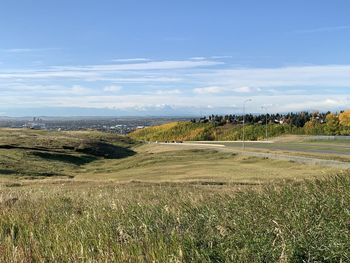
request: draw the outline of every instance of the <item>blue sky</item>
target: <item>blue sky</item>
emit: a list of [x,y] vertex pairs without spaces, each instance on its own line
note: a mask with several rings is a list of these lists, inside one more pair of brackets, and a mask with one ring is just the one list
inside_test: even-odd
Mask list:
[[350,2],[345,0],[303,1],[252,0],[238,1],[234,0],[148,1],[64,0],[56,1],[2,0],[0,11],[0,116],[50,115],[191,115],[240,112],[244,99],[253,98],[246,108],[252,112],[260,112],[263,105],[268,106],[270,112],[310,110],[337,110],[350,108]]

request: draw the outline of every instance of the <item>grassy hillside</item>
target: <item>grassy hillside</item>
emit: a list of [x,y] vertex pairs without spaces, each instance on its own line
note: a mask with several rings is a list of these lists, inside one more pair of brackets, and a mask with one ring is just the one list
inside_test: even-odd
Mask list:
[[241,187],[224,185],[162,184],[145,184],[139,183],[115,184],[99,182],[93,183],[73,183],[8,185],[1,187],[0,216],[0,262],[97,262],[101,261],[116,262],[319,262],[346,262],[350,260],[349,229],[350,175],[333,177],[329,180],[311,181],[295,184],[274,185],[250,190]]
[[185,140],[207,140],[214,139],[210,136],[212,136],[214,126],[210,124],[206,124],[186,122],[174,122],[156,126],[155,126],[137,130],[129,134],[130,137],[141,140],[151,141],[155,141],[178,140],[178,141]]
[[[350,261],[349,234],[350,173],[334,168],[243,155],[231,151],[230,147],[213,149],[181,144],[139,144],[129,138],[101,132],[52,132],[25,130],[1,129],[0,134],[0,262],[326,262],[346,262]],[[177,124],[168,125],[170,135],[176,129],[185,136],[189,130],[197,130],[196,136],[201,136],[207,127],[181,125]]]
[[134,151],[130,148],[136,143],[128,138],[106,133],[94,132],[52,132],[42,131],[6,129],[0,129],[0,175],[12,176],[11,175],[28,177],[45,176],[72,176],[72,171],[84,164],[104,158],[118,159],[133,155]]
[[[194,181],[198,180],[207,181],[234,182],[260,182],[277,179],[300,178],[314,177],[321,173],[333,173],[338,169],[322,167],[303,165],[286,161],[280,161],[239,155],[232,152],[225,152],[212,149],[180,148],[168,148],[155,145],[142,145],[127,137],[113,134],[92,131],[72,132],[53,132],[26,130],[0,129],[0,181],[22,179],[71,177],[80,180],[103,180],[110,179],[120,181],[138,180],[143,181]],[[283,175],[280,174],[280,169],[284,171]],[[176,127],[183,127],[177,123]],[[187,131],[186,127],[181,131]]]
[[175,182],[207,183],[234,184],[238,183],[243,184],[258,184],[284,180],[300,180],[306,178],[313,178],[318,177],[322,174],[336,174],[340,169],[311,165],[307,165],[294,162],[257,157],[245,156],[228,151],[212,149],[201,149],[189,146],[185,148],[162,145],[149,144],[136,148],[137,154],[128,158],[111,160],[109,159],[103,159],[84,165],[80,170],[75,173],[75,179],[80,180],[101,180],[102,178],[122,182],[138,181],[145,182]]
[[[135,132],[130,133],[130,137],[138,140],[155,141],[182,141],[186,140],[190,141],[203,140],[242,140],[242,125],[227,124],[222,126],[215,126],[210,123],[175,122],[147,128],[134,131]],[[302,134],[303,132],[302,128],[298,128],[288,125],[268,124],[268,133],[270,137],[279,136],[285,134]],[[265,125],[246,125],[245,130],[245,140],[261,140],[265,139]]]

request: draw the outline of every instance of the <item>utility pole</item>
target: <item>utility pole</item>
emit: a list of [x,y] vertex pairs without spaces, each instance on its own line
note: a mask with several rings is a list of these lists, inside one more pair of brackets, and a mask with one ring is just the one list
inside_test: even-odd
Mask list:
[[243,131],[242,146],[243,150],[245,150],[245,104],[248,102],[252,101],[252,99],[248,99],[244,101],[243,104],[243,125],[242,129]]
[[268,140],[268,125],[267,110],[268,110],[267,106],[261,106],[261,108],[265,110],[266,114],[266,118],[265,129],[265,136],[267,142]]

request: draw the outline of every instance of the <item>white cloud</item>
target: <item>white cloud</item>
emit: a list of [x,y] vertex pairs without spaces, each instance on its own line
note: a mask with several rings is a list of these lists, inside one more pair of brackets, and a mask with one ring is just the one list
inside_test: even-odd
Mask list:
[[122,87],[118,85],[112,85],[108,86],[104,87],[103,91],[104,90],[106,92],[118,92],[122,90]]
[[227,56],[224,55],[220,56],[212,56],[209,58],[216,59],[223,59],[232,58],[232,56]]
[[181,94],[182,92],[178,89],[173,89],[171,90],[158,90],[154,93],[156,94],[159,95],[170,95]]
[[77,95],[84,95],[88,94],[92,92],[92,90],[88,88],[80,86],[81,85],[75,85],[70,89],[70,93]]
[[[227,64],[216,67],[220,62],[208,60],[196,60],[168,61],[159,61],[106,65],[95,65],[43,68],[39,70],[0,70],[0,104],[3,108],[10,107],[35,106],[50,107],[54,106],[71,107],[111,108],[144,107],[166,104],[175,108],[184,107],[205,107],[211,105],[213,111],[225,107],[233,111],[232,105],[238,105],[238,111],[244,97],[253,98],[253,102],[246,106],[252,112],[261,111],[261,105],[272,104],[269,110],[282,112],[309,109],[329,110],[340,108],[348,108],[350,104],[350,65],[323,65],[268,68],[228,68]],[[123,93],[117,93],[122,89]],[[121,84],[123,88],[115,83]]]
[[117,62],[140,62],[149,61],[152,59],[144,58],[121,58],[117,59],[114,59],[110,61]]
[[59,66],[37,70],[27,70],[17,71],[13,70],[9,71],[0,71],[0,79],[41,79],[56,78],[89,79],[87,78],[96,79],[101,78],[107,75],[120,74],[127,72],[157,71],[164,70],[175,70],[200,68],[213,66],[222,64],[222,62],[206,60],[197,61],[187,60],[178,60],[176,61],[155,61],[140,63],[135,63],[103,65],[73,66]]
[[[231,95],[229,96],[219,96],[211,94],[207,96],[183,96],[169,96],[168,94],[116,95],[92,95],[70,96],[67,94],[64,96],[39,97],[29,94],[18,96],[2,96],[0,106],[7,109],[9,105],[18,107],[33,106],[33,100],[36,107],[50,107],[54,106],[67,107],[102,108],[107,108],[124,109],[129,108],[152,107],[159,105],[169,105],[174,109],[186,107],[191,108],[207,108],[210,104],[212,113],[225,107],[227,112],[241,112],[244,98]],[[291,95],[287,96],[281,95],[276,96],[250,96],[253,101],[245,105],[247,112],[263,112],[262,105],[270,104],[269,112],[285,112],[307,110],[318,110],[323,111],[344,109],[349,108],[350,102],[350,96],[335,95],[331,96],[327,95]]]
[[189,59],[194,60],[206,60],[206,57],[192,57]]
[[223,64],[222,62],[206,60],[197,61],[187,60],[171,60],[167,61],[153,61],[141,63],[120,64],[104,65],[100,65],[78,66],[64,66],[54,67],[53,69],[63,70],[70,71],[85,71],[83,72],[90,71],[122,71],[145,70],[158,70],[181,69],[188,69],[192,68],[205,67],[219,65]]
[[38,52],[45,51],[60,50],[60,48],[10,48],[8,49],[0,49],[0,52],[11,53],[23,53]]
[[211,87],[231,87],[235,88],[237,92],[249,92],[241,87],[252,87],[264,89],[269,89],[285,87],[293,87],[295,90],[309,86],[320,87],[350,87],[350,65],[295,66],[293,67],[228,69],[229,68],[215,69],[210,67],[221,63],[205,60],[203,61],[163,61],[132,64],[103,65],[44,68],[40,70],[0,71],[0,79],[4,81],[16,81],[19,79],[37,81],[41,81],[44,79],[58,79],[62,78],[74,80],[89,81],[104,81],[130,83],[165,82],[182,82],[185,84],[194,83],[198,86]]
[[214,86],[208,86],[210,87],[197,88],[193,89],[194,93],[201,94],[212,94],[221,93],[226,90],[222,87]]
[[69,95],[78,96],[86,95],[94,93],[94,89],[84,87],[80,85],[67,86],[59,85],[37,85],[17,84],[13,84],[5,87],[7,88],[5,89],[0,86],[1,93],[4,97],[4,95],[16,97],[27,96],[31,96],[39,98],[56,97],[60,97]]
[[100,77],[85,79],[88,81],[106,81],[122,83],[153,83],[151,82],[157,83],[161,83],[165,82],[166,83],[179,82],[185,80],[179,77],[163,77],[151,76],[147,76],[141,75],[143,76],[135,76],[135,75],[131,77],[104,77],[105,76]]
[[3,52],[12,53],[25,53],[35,51],[35,49],[23,48],[15,48],[11,49],[2,49]]
[[194,74],[193,77],[209,84],[209,85],[222,86],[243,87],[243,86],[263,88],[308,86],[321,87],[350,87],[350,65],[324,65],[320,66],[301,66],[274,68],[255,68],[233,69],[221,69],[209,71],[209,72]]
[[242,87],[235,88],[232,90],[240,93],[250,93],[254,91],[256,91],[250,87],[246,86],[242,86]]
[[235,88],[231,87],[215,86],[208,86],[210,87],[197,88],[193,89],[194,93],[201,94],[210,94],[227,93],[231,92],[240,93],[250,93],[260,91],[260,88],[255,89],[247,86],[244,86]]

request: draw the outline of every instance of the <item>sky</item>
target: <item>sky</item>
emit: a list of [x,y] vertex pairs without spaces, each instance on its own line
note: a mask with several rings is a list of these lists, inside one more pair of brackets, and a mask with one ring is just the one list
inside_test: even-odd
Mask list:
[[1,0],[0,9],[0,116],[98,116],[172,116],[241,113],[244,101],[251,99],[246,105],[246,111],[254,113],[264,112],[266,107],[269,112],[312,111],[337,111],[350,108],[350,1],[346,0],[190,0],[167,1],[163,0],[51,0]]

